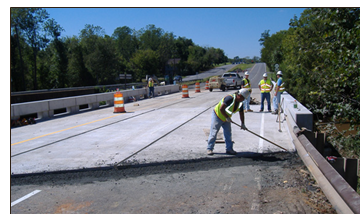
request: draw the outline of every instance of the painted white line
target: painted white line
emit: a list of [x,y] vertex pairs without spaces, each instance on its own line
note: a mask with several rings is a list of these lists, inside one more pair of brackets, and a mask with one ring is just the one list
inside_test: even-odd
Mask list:
[[[253,211],[259,211],[260,205],[259,192],[260,194],[261,188],[261,177],[262,177],[260,169],[257,169],[257,173],[255,174],[255,178],[253,179],[257,182],[257,186],[258,192],[254,192],[253,195],[253,201],[251,206],[251,210]],[[255,212],[257,213],[259,212]]]
[[[260,128],[260,136],[263,136],[264,134],[264,115],[266,114],[262,113]],[[263,144],[264,140],[261,138],[259,138],[259,153],[263,153]]]
[[11,207],[25,200],[38,193],[42,191],[40,190],[36,190],[32,192],[13,202],[11,203]]

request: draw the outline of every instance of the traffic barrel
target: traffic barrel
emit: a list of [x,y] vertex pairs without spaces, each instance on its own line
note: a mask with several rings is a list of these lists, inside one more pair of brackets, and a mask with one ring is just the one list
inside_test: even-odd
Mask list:
[[182,85],[182,98],[189,98],[188,86],[186,85]]
[[199,93],[200,91],[200,83],[198,82],[196,82],[195,87],[195,93]]
[[116,91],[114,94],[114,113],[121,113],[126,112],[125,109],[124,104],[124,100],[123,95],[120,91]]
[[205,88],[205,90],[208,90],[209,88],[209,81],[206,81]]

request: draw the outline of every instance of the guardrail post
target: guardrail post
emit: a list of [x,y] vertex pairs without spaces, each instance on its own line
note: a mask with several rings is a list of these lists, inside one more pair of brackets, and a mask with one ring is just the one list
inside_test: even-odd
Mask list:
[[325,135],[326,137],[325,133],[322,133],[316,132],[316,148],[319,152],[321,154],[324,156],[325,138]]
[[357,189],[358,178],[359,164],[359,160],[357,159],[346,159],[345,177],[345,179],[349,184],[356,192]]

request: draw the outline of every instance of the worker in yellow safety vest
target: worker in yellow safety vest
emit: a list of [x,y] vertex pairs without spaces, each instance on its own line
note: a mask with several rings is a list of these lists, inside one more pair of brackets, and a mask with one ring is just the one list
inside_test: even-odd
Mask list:
[[149,94],[148,95],[149,99],[151,97],[155,97],[154,90],[154,82],[152,78],[150,77],[148,81]]
[[246,98],[250,96],[250,92],[246,89],[241,89],[233,94],[228,95],[221,100],[217,104],[212,112],[211,121],[210,133],[208,138],[207,153],[209,155],[214,155],[213,151],[215,144],[217,134],[221,126],[223,129],[226,149],[226,153],[232,155],[237,155],[236,151],[233,150],[233,146],[231,130],[231,122],[232,122],[231,118],[234,113],[239,112],[241,123],[241,129],[246,130],[244,114],[243,107],[243,102]]
[[277,73],[277,77],[278,79],[275,88],[275,92],[273,100],[274,110],[275,111],[271,113],[273,114],[278,114],[278,107],[280,103],[281,95],[285,90],[285,84],[282,78],[282,71],[278,71]]
[[[249,90],[249,91],[251,95],[252,90],[251,88],[251,84],[249,78],[249,74],[247,70],[245,73],[245,77],[242,82],[241,84],[241,88],[243,88]],[[245,114],[247,112],[252,112],[254,111],[250,109],[250,96],[247,97],[249,98],[245,99],[244,104],[244,110]]]
[[268,106],[268,111],[271,112],[271,108],[270,93],[273,88],[273,85],[270,79],[267,79],[267,75],[265,72],[263,75],[263,79],[259,82],[258,86],[261,92],[261,100],[260,111],[261,113],[264,109],[264,100],[266,99]]

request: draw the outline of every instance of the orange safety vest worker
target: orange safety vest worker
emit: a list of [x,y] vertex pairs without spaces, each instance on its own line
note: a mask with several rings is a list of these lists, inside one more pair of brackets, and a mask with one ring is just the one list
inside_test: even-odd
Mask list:
[[[234,95],[227,95],[233,97],[233,101],[225,110],[228,117],[230,117],[237,112],[240,111],[243,104],[243,102],[240,102],[237,109],[234,110],[235,104],[236,94],[232,94]],[[216,114],[221,120],[225,122],[226,121],[226,117],[221,113],[220,108],[224,101],[225,97],[215,106],[214,110]]]

